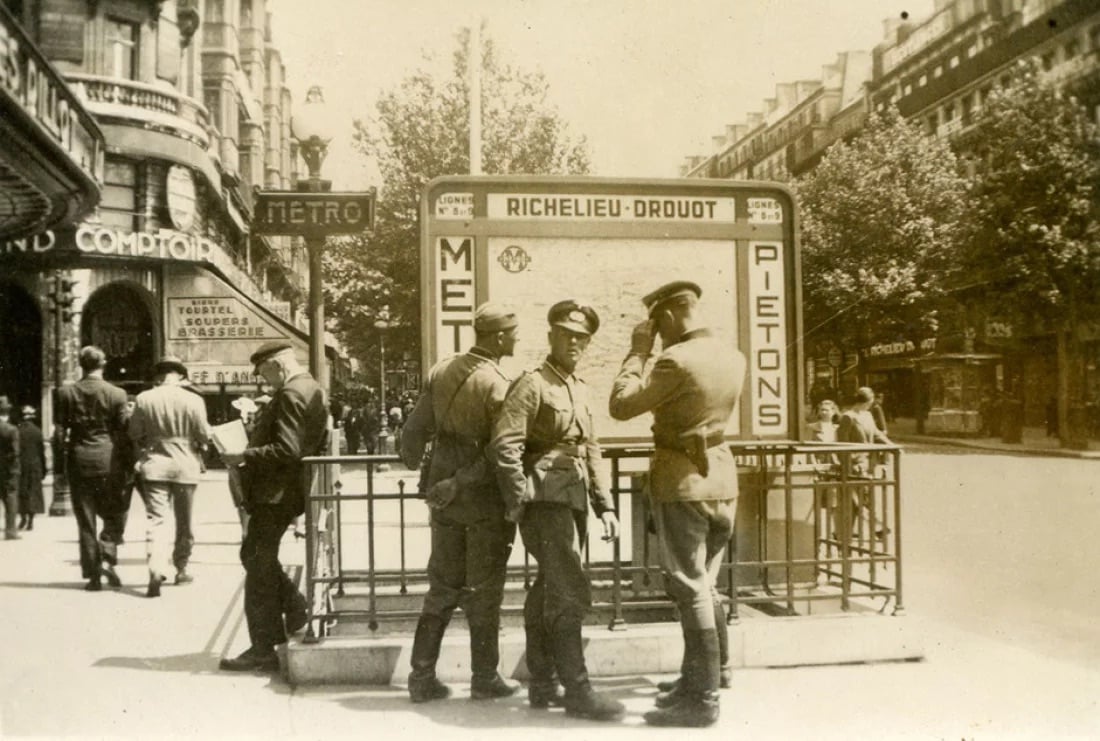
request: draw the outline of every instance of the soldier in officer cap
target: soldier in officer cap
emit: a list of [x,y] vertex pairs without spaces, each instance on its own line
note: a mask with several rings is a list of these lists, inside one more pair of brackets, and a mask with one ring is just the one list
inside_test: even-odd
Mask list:
[[[501,490],[511,520],[518,522],[525,547],[538,563],[537,577],[527,594],[524,610],[527,665],[531,677],[528,696],[531,707],[564,706],[567,714],[597,720],[619,720],[625,711],[622,704],[593,691],[588,678],[583,652],[581,625],[592,598],[579,555],[584,540],[589,504],[601,519],[605,541],[618,537],[619,523],[606,485],[596,469],[601,453],[594,428],[587,385],[573,373],[600,322],[595,310],[571,300],[557,303],[548,312],[550,355],[539,368],[522,376],[508,393],[493,433],[491,456],[497,464]],[[564,697],[559,690],[558,679],[565,688]]]
[[[724,613],[715,586],[724,548],[732,535],[738,490],[735,461],[723,435],[740,395],[747,362],[737,349],[713,336],[696,315],[702,291],[696,283],[681,280],[666,284],[642,298],[649,316],[632,330],[631,347],[614,382],[610,402],[610,414],[621,421],[652,411],[655,450],[650,467],[650,498],[668,590],[680,610],[685,646],[680,680],[657,698],[658,709],[644,715],[649,724],[665,726],[708,726],[718,721],[723,642],[728,645]],[[656,334],[661,336],[663,348],[646,374]]]
[[429,441],[433,447],[424,473],[431,516],[432,547],[428,567],[429,586],[415,633],[408,687],[413,703],[446,698],[451,690],[436,678],[436,666],[444,633],[454,609],[461,604],[470,628],[473,699],[486,699],[511,696],[518,688],[500,676],[498,637],[506,567],[516,526],[505,519],[505,509],[491,465],[485,456],[491,430],[509,386],[509,379],[498,365],[499,358],[513,355],[518,322],[513,312],[487,302],[478,307],[474,316],[475,344],[468,352],[443,360],[430,369],[424,391],[406,421],[400,443],[402,459],[411,469],[419,467]]

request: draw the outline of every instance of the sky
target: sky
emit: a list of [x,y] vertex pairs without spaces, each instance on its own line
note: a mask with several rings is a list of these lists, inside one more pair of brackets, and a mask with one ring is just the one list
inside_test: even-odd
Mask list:
[[676,177],[686,156],[713,153],[710,137],[759,110],[781,82],[821,78],[821,68],[845,50],[869,50],[883,39],[883,21],[903,15],[922,20],[933,10],[931,0],[588,0],[268,0],[274,43],[282,52],[294,106],[300,106],[310,85],[322,86],[335,133],[323,171],[339,190],[378,186],[376,169],[349,147],[353,118],[371,118],[379,93],[393,88],[417,68],[448,70],[458,30],[484,17],[488,32],[504,59],[528,71],[542,70],[548,81],[550,99],[575,135],[586,136],[595,176]]

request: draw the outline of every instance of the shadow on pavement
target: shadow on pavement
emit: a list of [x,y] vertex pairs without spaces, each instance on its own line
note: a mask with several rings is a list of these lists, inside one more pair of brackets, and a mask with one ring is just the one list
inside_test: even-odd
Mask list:
[[[612,727],[620,723],[602,723],[567,716],[563,709],[533,709],[527,704],[526,686],[522,686],[513,697],[496,700],[471,700],[468,685],[451,685],[453,693],[450,699],[419,704],[411,704],[406,688],[397,686],[375,687],[352,690],[346,687],[299,687],[296,694],[305,696],[339,692],[340,696],[331,698],[345,709],[366,712],[417,713],[438,724],[466,728],[533,727],[547,728]],[[636,712],[633,701],[643,698],[651,701],[656,693],[654,685],[646,677],[619,677],[592,681],[594,689],[628,705],[624,721],[629,721]]]
[[99,667],[122,668],[168,672],[185,672],[193,674],[226,674],[218,670],[219,655],[205,652],[192,653],[161,657],[106,657],[95,662],[92,666]]

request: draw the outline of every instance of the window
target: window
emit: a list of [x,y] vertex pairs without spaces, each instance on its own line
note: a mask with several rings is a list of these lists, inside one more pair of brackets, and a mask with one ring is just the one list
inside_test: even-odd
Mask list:
[[1065,44],[1064,51],[1064,59],[1069,60],[1074,58],[1080,53],[1080,45],[1077,39],[1072,39]]
[[951,57],[949,61],[949,67],[953,69],[959,65],[960,61],[959,57],[957,55]]
[[1091,50],[1096,50],[1100,49],[1100,24],[1091,28],[1089,32],[1090,46]]
[[1042,69],[1045,71],[1049,71],[1053,68],[1055,55],[1053,51],[1051,51],[1041,55],[1040,61]]
[[110,158],[105,161],[104,180],[99,211],[103,225],[130,231],[134,229],[134,217],[137,209],[136,194],[137,169],[135,163],[125,160]]
[[127,79],[136,79],[137,68],[139,28],[137,24],[108,18],[106,22],[106,69],[108,76]]

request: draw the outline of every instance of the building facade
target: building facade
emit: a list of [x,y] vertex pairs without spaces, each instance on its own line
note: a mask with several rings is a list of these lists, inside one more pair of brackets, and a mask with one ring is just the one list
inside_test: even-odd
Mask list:
[[17,402],[42,406],[44,426],[51,427],[53,389],[78,377],[75,355],[81,345],[98,344],[108,355],[106,378],[134,393],[148,386],[155,358],[168,353],[183,358],[214,422],[227,416],[230,398],[259,389],[247,357],[261,342],[286,338],[307,355],[308,338],[303,330],[308,267],[303,246],[289,238],[250,236],[253,187],[292,189],[296,184],[296,149],[290,135],[291,101],[279,52],[272,42],[265,0],[39,0],[8,3],[11,10],[102,134],[99,203],[80,218],[13,235],[0,248],[0,327],[20,326],[20,341],[4,341],[7,363],[0,379],[0,390]]
[[[821,81],[791,84],[806,93],[787,106],[780,105],[791,86],[778,86],[775,103],[768,101],[764,113],[753,115],[743,124],[726,127],[725,137],[715,137],[716,153],[689,158],[680,171],[684,176],[784,180],[814,168],[830,144],[860,132],[870,111],[895,106],[906,119],[919,121],[928,133],[948,138],[965,159],[976,118],[993,87],[1007,76],[1012,65],[1022,59],[1036,59],[1051,80],[1078,93],[1100,121],[1100,6],[1089,0],[936,0],[932,13],[924,19],[895,18],[884,20],[884,40],[866,55],[839,55],[836,63],[825,68]],[[1050,401],[1056,395],[1057,361],[1053,338],[1040,327],[1016,327],[996,316],[979,316],[971,310],[960,336],[931,338],[918,348],[904,341],[882,343],[868,348],[817,348],[808,342],[807,385],[836,390],[865,382],[885,391],[896,412],[905,415],[927,414],[929,431],[979,432],[983,404],[1002,393],[1022,402],[1025,425],[1043,424]],[[1100,341],[1087,383],[1089,399],[1100,399]],[[858,73],[866,60],[865,75]]]

